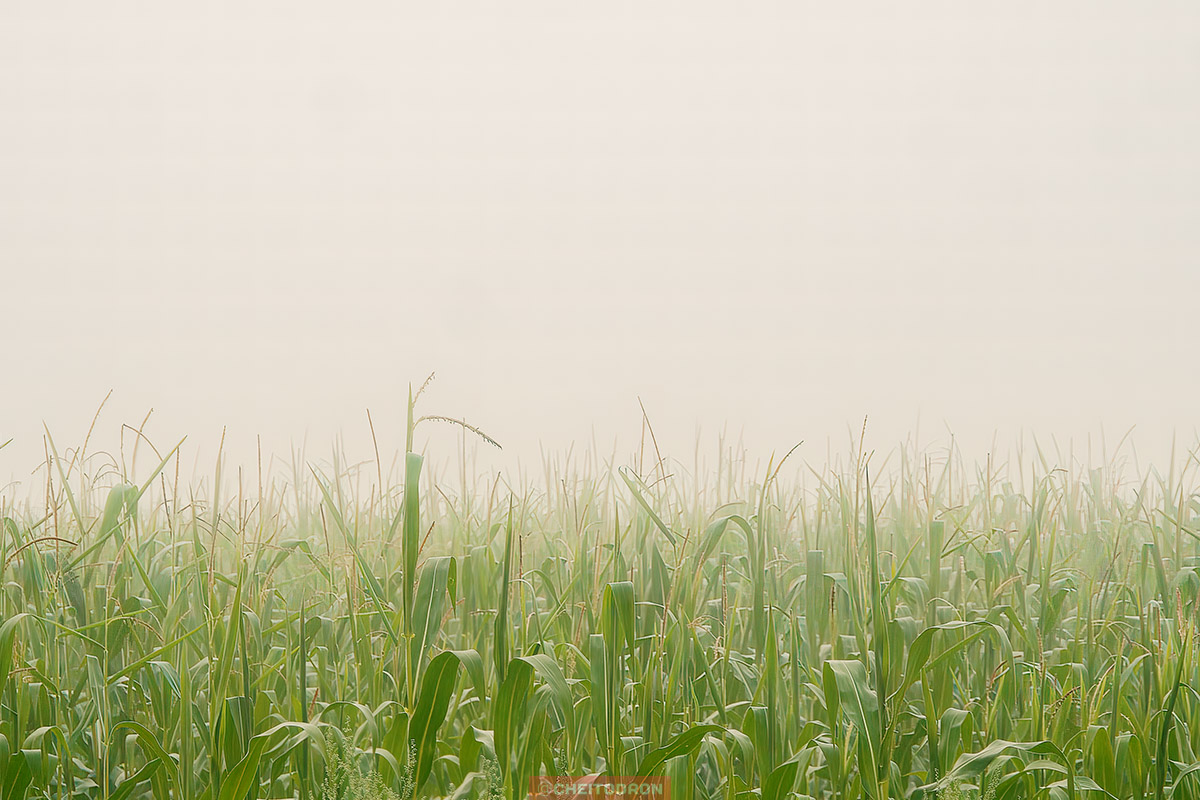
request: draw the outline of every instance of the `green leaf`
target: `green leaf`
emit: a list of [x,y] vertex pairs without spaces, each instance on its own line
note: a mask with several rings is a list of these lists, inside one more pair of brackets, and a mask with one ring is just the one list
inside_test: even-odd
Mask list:
[[794,758],[782,764],[771,772],[764,784],[762,794],[762,800],[786,800],[792,796],[792,792],[800,765],[799,761]]
[[415,670],[419,670],[426,653],[434,645],[448,606],[449,588],[456,581],[457,563],[453,557],[432,557],[422,565],[415,600],[410,662]]
[[128,729],[134,734],[140,747],[166,768],[167,775],[173,785],[178,788],[179,782],[178,769],[175,762],[162,746],[157,738],[150,730],[140,723],[130,720],[123,720],[112,727],[111,732],[113,736],[122,729]]
[[407,451],[405,463],[404,502],[404,515],[402,525],[402,536],[405,618],[411,626],[413,618],[413,603],[420,538],[420,505],[419,482],[423,459],[421,455]]
[[163,764],[158,757],[148,762],[140,769],[121,782],[116,791],[109,795],[109,800],[124,800],[131,795],[138,785],[148,780],[156,774]]
[[632,493],[637,502],[646,512],[655,526],[660,530],[672,545],[676,544],[676,537],[652,507],[642,491],[646,488],[644,483],[627,467],[622,466],[618,469],[618,473]]
[[436,755],[438,732],[445,719],[451,697],[454,691],[461,662],[460,657],[455,652],[445,651],[432,658],[420,684],[409,730],[409,740],[416,749],[417,757],[414,775],[416,787],[421,787],[428,778]]
[[17,629],[24,619],[31,615],[25,613],[19,613],[4,621],[0,628],[0,695],[7,684],[14,662],[14,643]]
[[507,776],[512,769],[521,727],[525,719],[525,711],[534,675],[533,666],[527,662],[519,659],[513,659],[508,666],[507,675],[500,687],[493,702],[493,726],[497,757],[504,772]]
[[826,695],[830,694],[830,684],[835,687],[840,708],[857,732],[859,744],[859,769],[862,776],[863,789],[871,798],[877,795],[880,771],[878,761],[879,747],[879,706],[876,693],[869,688],[870,683],[864,663],[856,660],[831,660],[824,663],[824,679]]
[[949,771],[936,783],[922,788],[941,791],[956,783],[976,781],[980,775],[998,759],[1016,754],[1022,754],[1054,757],[1060,765],[1070,765],[1067,756],[1051,741],[1021,742],[1002,740],[995,740],[978,752],[963,754]]
[[656,776],[663,764],[669,759],[684,755],[693,755],[707,736],[723,733],[724,727],[713,724],[701,724],[692,726],[674,736],[665,744],[649,752],[639,763],[636,774],[640,776]]

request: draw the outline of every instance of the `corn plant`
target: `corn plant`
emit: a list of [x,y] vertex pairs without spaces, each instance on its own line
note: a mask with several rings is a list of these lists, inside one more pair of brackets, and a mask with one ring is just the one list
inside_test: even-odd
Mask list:
[[708,474],[667,462],[611,464],[592,457],[547,464],[543,482],[509,487],[442,480],[415,444],[424,423],[451,423],[471,437],[487,435],[450,417],[416,414],[421,391],[411,394],[399,475],[350,467],[340,454],[265,481],[252,499],[221,475],[180,488],[180,442],[144,473],[96,464],[82,450],[62,455],[49,435],[45,497],[0,500],[0,797],[206,800],[524,797],[539,777],[665,776],[675,798],[889,800],[925,798],[1182,800],[1200,796],[1200,678],[1195,635],[1200,589],[1200,491],[1184,469],[1126,484],[1118,468],[1034,459],[972,474],[957,457],[902,457],[885,470],[857,451],[847,467],[804,468],[787,457],[760,470],[727,452]]

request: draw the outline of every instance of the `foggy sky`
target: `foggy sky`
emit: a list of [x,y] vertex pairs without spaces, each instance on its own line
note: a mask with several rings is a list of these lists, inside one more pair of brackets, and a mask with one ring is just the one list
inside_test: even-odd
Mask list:
[[356,456],[370,455],[364,408],[371,408],[385,451],[402,446],[406,387],[438,371],[424,411],[465,416],[505,444],[504,455],[481,454],[487,467],[591,442],[637,444],[644,402],[663,448],[689,457],[697,434],[711,442],[723,427],[760,453],[806,441],[804,458],[818,463],[870,414],[872,441],[885,448],[920,426],[924,440],[955,434],[978,449],[1021,432],[1117,439],[1132,425],[1141,448],[1162,453],[1173,432],[1192,442],[1200,393],[1196,313],[1200,286],[1200,5],[1182,2],[664,3],[305,3],[6,3],[0,7],[0,436],[0,477],[25,475],[43,457],[42,422],[64,443],[79,445],[100,399],[114,389],[97,441],[115,448],[120,427],[156,409],[146,430],[161,447],[188,433],[190,454],[213,453],[224,425],[235,458],[300,443],[323,451],[340,430]]

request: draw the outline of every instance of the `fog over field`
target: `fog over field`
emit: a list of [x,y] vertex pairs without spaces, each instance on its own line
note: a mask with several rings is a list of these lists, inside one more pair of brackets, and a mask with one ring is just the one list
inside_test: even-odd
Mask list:
[[[1132,426],[1142,461],[1194,442],[1199,379],[1195,309],[1200,287],[1200,9],[1195,3],[1015,2],[891,4],[799,3],[767,8],[714,4],[330,4],[310,3],[7,3],[0,11],[0,443],[0,481],[24,479],[44,456],[43,420],[63,446],[80,444],[98,403],[113,389],[94,442],[116,449],[121,422],[135,425],[154,407],[146,432],[161,448],[188,434],[187,457],[207,472],[225,425],[228,453],[242,462],[301,443],[322,455],[340,431],[353,458],[372,454],[364,409],[371,408],[384,450],[402,449],[406,387],[437,371],[426,410],[465,416],[502,442],[505,451],[479,450],[481,469],[508,469],[572,447],[635,448],[645,405],[662,448],[690,460],[697,434],[712,449],[722,429],[762,458],[804,439],[803,459],[820,463],[870,416],[869,440],[883,450],[919,430],[922,443],[957,438],[974,458],[1028,430],[1098,449],[1102,430],[1110,447]],[[445,456],[460,439],[448,428],[436,445]]]
[[29,2],[0,0],[0,800],[547,800],[607,796],[734,800],[1200,800],[1200,3],[1107,0],[733,3],[589,2]]

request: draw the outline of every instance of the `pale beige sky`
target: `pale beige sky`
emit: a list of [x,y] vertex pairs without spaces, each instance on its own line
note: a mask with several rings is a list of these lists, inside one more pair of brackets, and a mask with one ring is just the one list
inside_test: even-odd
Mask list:
[[249,454],[258,433],[271,451],[303,438],[322,451],[339,429],[364,456],[365,406],[373,409],[387,448],[398,446],[405,386],[439,371],[427,410],[468,415],[524,460],[590,437],[636,439],[643,398],[665,447],[688,455],[698,426],[711,438],[726,423],[760,453],[804,439],[812,462],[868,413],[881,447],[920,427],[932,439],[949,428],[977,445],[1027,429],[1063,436],[1136,429],[1143,450],[1195,436],[1200,389],[1195,311],[1200,289],[1200,5],[1191,2],[647,3],[5,3],[0,9],[0,425],[0,476],[24,474],[40,457],[43,419],[62,441],[78,444],[101,397],[116,390],[101,427],[109,436],[155,407],[149,431],[161,444],[183,433],[210,450],[227,424],[233,452]]

